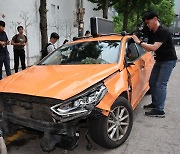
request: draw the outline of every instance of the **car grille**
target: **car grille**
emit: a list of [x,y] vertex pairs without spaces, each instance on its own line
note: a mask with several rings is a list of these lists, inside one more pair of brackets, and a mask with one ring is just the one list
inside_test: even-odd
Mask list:
[[53,120],[51,114],[50,108],[51,106],[61,102],[60,100],[50,98],[46,98],[34,96],[25,95],[19,94],[6,93],[2,93],[0,94],[1,104],[4,111],[2,112],[7,112],[15,115],[19,117],[23,117],[32,118],[38,120],[42,120],[48,122],[52,122]]

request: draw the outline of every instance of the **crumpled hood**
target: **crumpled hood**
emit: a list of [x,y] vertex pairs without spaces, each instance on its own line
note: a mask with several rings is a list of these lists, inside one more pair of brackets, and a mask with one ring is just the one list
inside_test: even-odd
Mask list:
[[96,65],[98,64],[94,65],[73,65],[39,66],[33,66],[27,69],[16,74],[14,74],[0,81],[0,92],[15,93],[31,95],[36,96],[47,97],[59,99],[64,100],[73,96],[79,93],[98,82],[102,80],[113,73],[118,70],[118,68],[117,64],[102,64]]

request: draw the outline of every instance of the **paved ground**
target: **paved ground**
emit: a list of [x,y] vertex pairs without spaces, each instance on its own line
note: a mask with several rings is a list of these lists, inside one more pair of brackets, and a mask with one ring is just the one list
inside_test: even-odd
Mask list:
[[[87,153],[106,154],[180,154],[180,132],[179,134],[180,128],[180,99],[179,95],[180,87],[180,47],[176,47],[179,59],[179,61],[171,77],[170,81],[168,85],[168,91],[165,110],[166,114],[166,118],[163,119],[159,118],[152,118],[144,116],[144,111],[141,106],[144,104],[147,104],[151,102],[150,96],[145,96],[139,105],[134,112],[134,125],[131,133],[127,141],[120,147],[116,149],[112,150],[108,150],[100,147],[93,142],[93,147],[91,151],[86,150],[87,141],[85,139],[85,130],[81,130],[84,132],[81,135],[79,142],[79,146],[73,151],[67,151],[57,148],[51,154],[60,154],[64,153],[73,154],[83,154]],[[44,153],[39,146],[39,142],[38,135],[34,135],[30,134],[24,136],[18,141],[13,142],[8,146],[9,154],[42,154]]]

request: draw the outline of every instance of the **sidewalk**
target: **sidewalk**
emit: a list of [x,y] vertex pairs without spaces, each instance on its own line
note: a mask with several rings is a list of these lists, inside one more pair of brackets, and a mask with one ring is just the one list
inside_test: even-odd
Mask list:
[[[2,76],[4,79],[6,76],[6,72],[4,70]],[[15,73],[13,68],[12,70],[11,68],[11,74],[14,74]]]

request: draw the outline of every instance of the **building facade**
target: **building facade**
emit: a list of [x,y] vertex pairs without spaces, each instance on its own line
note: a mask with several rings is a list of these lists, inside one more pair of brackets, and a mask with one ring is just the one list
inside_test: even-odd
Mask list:
[[[6,22],[5,30],[8,36],[9,40],[11,40],[13,36],[17,33],[16,26],[22,25],[25,29],[25,35],[27,35],[28,41],[28,45],[26,48],[26,52],[28,61],[28,65],[32,65],[36,63],[39,59],[41,47],[41,39],[39,21],[40,23],[39,10],[40,1],[34,0],[9,0],[7,1],[0,1],[0,19]],[[60,36],[59,40],[56,44],[56,46],[60,46],[65,39],[72,40],[72,38],[78,35],[78,24],[77,20],[78,4],[80,0],[52,0],[47,0],[47,8],[48,30],[48,36],[53,32],[57,32]],[[85,12],[83,18],[84,27],[84,31],[90,30],[90,17],[95,16],[102,17],[102,11],[93,11],[95,4],[91,3],[86,0],[83,0],[83,6]],[[10,53],[11,61],[11,67],[12,69],[14,64],[13,61],[13,50],[11,44],[8,48]],[[112,15],[110,15],[111,20],[112,19]],[[112,14],[112,10],[111,13]]]
[[173,30],[172,28],[173,33],[180,33],[180,0],[175,0],[175,15],[173,25]]
[[179,0],[175,0],[175,12],[176,14],[180,14],[180,1]]

